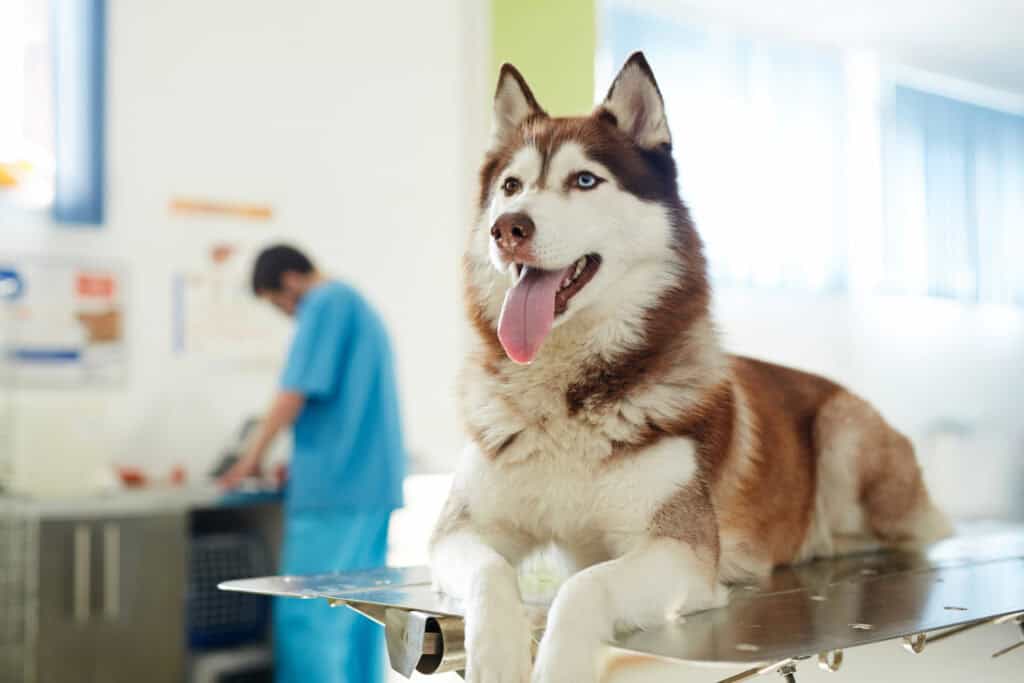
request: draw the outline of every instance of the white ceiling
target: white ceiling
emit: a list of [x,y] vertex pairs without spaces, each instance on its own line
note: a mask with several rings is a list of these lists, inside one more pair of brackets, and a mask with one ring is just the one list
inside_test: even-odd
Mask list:
[[854,48],[875,49],[888,61],[958,78],[1018,94],[1024,94],[1024,0],[828,0],[637,0],[634,4],[657,9],[688,20],[730,24],[750,31]]

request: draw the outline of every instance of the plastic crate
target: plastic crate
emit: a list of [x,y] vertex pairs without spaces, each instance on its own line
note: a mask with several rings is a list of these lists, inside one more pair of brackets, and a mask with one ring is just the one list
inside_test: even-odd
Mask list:
[[187,617],[189,644],[197,650],[241,645],[260,641],[266,635],[269,617],[270,598],[263,596],[217,590],[217,585],[223,581],[268,575],[271,571],[267,546],[259,537],[249,534],[225,534],[198,535],[191,540],[189,562],[190,567],[187,601]]

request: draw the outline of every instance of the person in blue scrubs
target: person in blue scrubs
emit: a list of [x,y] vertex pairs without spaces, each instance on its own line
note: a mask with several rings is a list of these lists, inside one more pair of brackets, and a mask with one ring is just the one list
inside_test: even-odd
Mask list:
[[[294,446],[285,501],[285,528],[281,571],[286,574],[308,574],[366,569],[385,565],[390,512],[401,506],[405,459],[390,343],[383,323],[368,303],[349,285],[324,277],[304,254],[290,246],[280,245],[265,249],[256,260],[252,282],[253,292],[296,320],[296,328],[278,392],[258,434],[246,454],[222,477],[221,484],[229,489],[258,471],[271,443],[280,430],[293,427]],[[281,683],[369,683],[383,680],[382,628],[345,608],[332,609],[326,602],[279,598],[274,604],[275,679]]]

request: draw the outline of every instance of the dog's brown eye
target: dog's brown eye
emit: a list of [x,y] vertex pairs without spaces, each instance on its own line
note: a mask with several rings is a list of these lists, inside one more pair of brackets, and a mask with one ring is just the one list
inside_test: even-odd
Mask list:
[[520,191],[522,186],[520,181],[514,177],[507,177],[503,183],[502,188],[506,195],[510,196]]

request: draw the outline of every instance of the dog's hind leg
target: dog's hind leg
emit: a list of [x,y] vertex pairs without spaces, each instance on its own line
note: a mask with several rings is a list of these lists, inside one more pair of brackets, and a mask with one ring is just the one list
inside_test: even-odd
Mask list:
[[872,536],[884,545],[915,545],[929,543],[950,535],[952,528],[947,518],[933,503],[926,488],[911,442],[903,435],[888,425],[878,412],[865,401],[847,392],[840,392],[823,405],[815,420],[814,435],[818,454],[820,495],[828,511],[830,529],[836,541],[837,554],[849,549],[842,547],[841,537]]
[[724,604],[726,597],[725,589],[717,582],[717,554],[712,548],[696,548],[683,541],[670,538],[652,538],[619,558],[592,566],[569,578],[560,590],[549,612],[547,631],[540,647],[534,669],[533,683],[593,683],[597,677],[599,656],[603,643],[611,641],[616,627],[645,627],[661,624],[678,614]]

